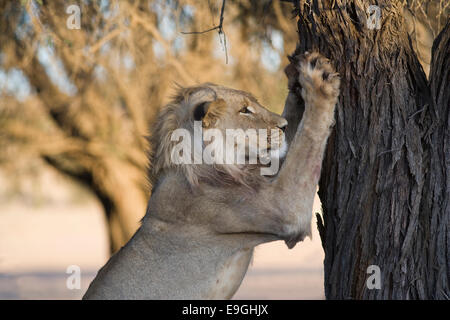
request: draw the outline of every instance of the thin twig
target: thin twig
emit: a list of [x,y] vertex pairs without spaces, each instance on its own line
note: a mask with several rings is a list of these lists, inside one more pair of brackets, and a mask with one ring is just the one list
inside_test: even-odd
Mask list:
[[223,33],[223,28],[224,12],[225,8],[226,0],[223,0],[221,9],[219,25],[213,27],[209,29],[202,31],[195,31],[187,32],[181,31],[182,34],[202,34],[216,30],[218,30],[219,34],[222,33]]
[[222,26],[218,25],[219,26],[216,26],[212,28],[202,31],[195,31],[187,32],[181,31],[182,34],[202,34],[213,31],[219,29],[219,33],[221,33]]
[[220,37],[222,33],[223,35],[223,45],[225,53],[226,60],[226,64],[228,64],[228,56],[227,49],[226,36],[224,32],[219,32],[219,39],[222,45],[222,39]]
[[226,37],[225,33],[223,29],[223,25],[225,8],[226,0],[223,0],[220,14],[220,18],[219,25],[213,27],[209,29],[202,31],[195,31],[187,32],[181,31],[182,34],[202,34],[210,32],[216,30],[218,30],[219,37],[222,44],[222,42],[220,37],[223,33],[223,44],[225,52],[226,58],[226,64],[228,64],[228,57],[226,41]]

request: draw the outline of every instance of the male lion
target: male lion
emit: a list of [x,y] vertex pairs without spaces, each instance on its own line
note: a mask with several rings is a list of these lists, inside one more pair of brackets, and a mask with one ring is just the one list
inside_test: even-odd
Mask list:
[[[91,284],[84,299],[218,299],[231,298],[238,288],[246,272],[255,246],[275,240],[284,240],[289,248],[311,234],[312,205],[319,177],[324,150],[334,119],[334,111],[338,96],[340,80],[327,60],[315,52],[292,58],[290,66],[286,69],[291,91],[288,96],[283,114],[291,124],[288,129],[286,119],[266,110],[248,93],[210,84],[180,90],[174,100],[162,112],[153,129],[150,178],[153,188],[147,211],[140,228],[128,243],[108,261]],[[188,164],[174,163],[174,149],[177,142],[172,137],[176,129],[183,128],[192,135],[194,144],[207,145],[202,135],[194,138],[194,120],[200,121],[204,129],[215,129],[223,133],[228,129],[273,129],[267,139],[273,142],[265,151],[283,154],[283,150],[289,148],[279,171],[274,176],[262,176],[260,170],[264,165],[259,161],[253,164],[199,163]],[[299,102],[292,90],[300,89],[306,106],[300,123]],[[252,148],[248,145],[245,157],[249,157]],[[243,142],[249,144],[248,136]]]

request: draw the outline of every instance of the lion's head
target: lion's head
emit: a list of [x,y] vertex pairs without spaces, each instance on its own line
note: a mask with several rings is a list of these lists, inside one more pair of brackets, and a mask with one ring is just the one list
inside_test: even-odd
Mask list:
[[286,152],[287,148],[283,132],[287,125],[287,121],[280,116],[267,110],[249,93],[212,84],[207,83],[199,86],[178,89],[176,94],[170,103],[162,109],[153,127],[150,141],[152,148],[150,156],[150,180],[153,185],[163,173],[172,170],[177,170],[183,173],[190,185],[195,186],[202,182],[216,184],[240,184],[255,188],[263,177],[258,169],[269,166],[276,157],[283,157]]

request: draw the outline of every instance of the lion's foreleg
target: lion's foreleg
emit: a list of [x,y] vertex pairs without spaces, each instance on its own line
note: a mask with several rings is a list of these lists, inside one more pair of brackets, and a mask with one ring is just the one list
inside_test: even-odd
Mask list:
[[301,59],[299,69],[299,80],[302,87],[302,96],[305,102],[305,109],[302,121],[298,127],[288,152],[286,159],[274,184],[281,194],[280,203],[282,203],[284,213],[291,222],[286,227],[286,244],[291,247],[311,233],[310,227],[311,225],[312,207],[317,185],[320,175],[321,165],[326,144],[334,119],[334,111],[339,91],[339,78],[327,60],[316,53],[311,53]]

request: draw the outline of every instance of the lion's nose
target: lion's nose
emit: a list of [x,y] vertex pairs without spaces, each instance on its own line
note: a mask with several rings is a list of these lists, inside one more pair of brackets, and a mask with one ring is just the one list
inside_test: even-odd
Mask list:
[[284,132],[286,129],[288,123],[287,120],[283,119],[283,121],[282,121],[276,126]]

